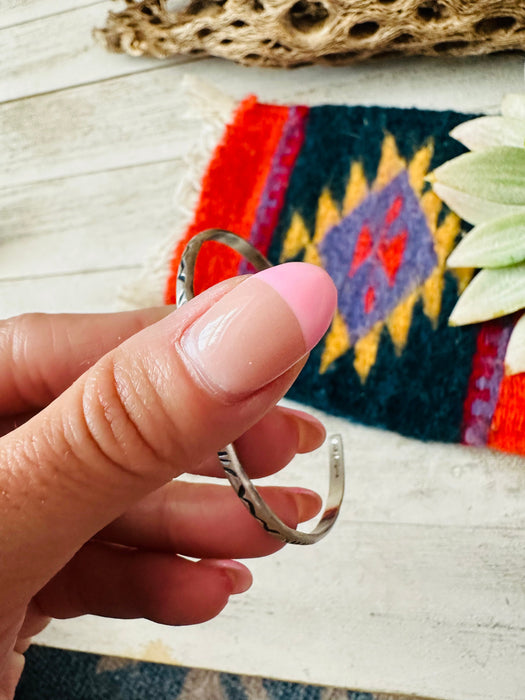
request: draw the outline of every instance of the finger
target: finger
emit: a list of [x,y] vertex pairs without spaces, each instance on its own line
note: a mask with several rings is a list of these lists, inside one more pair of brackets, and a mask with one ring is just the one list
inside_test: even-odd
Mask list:
[[17,639],[23,618],[23,610],[13,606],[1,617],[0,648],[0,700],[12,700],[16,686],[23,668],[24,659],[17,646]]
[[[265,531],[244,506],[231,487],[212,484],[198,484],[173,481],[147,497],[125,514],[98,533],[97,539],[145,549],[171,551],[187,556],[202,558],[245,558],[262,556],[275,552],[283,546],[282,542]],[[320,511],[321,499],[316,493],[304,489],[261,487],[260,492],[266,502],[287,525],[295,528],[299,522],[306,522]]]
[[[259,478],[273,474],[287,465],[297,453],[306,453],[314,450],[322,444],[326,435],[324,427],[317,419],[302,411],[277,406],[273,409],[244,434],[234,442],[238,456],[245,470],[251,478]],[[212,455],[193,471],[203,476],[224,477],[224,470],[216,455]]]
[[16,688],[18,684],[24,667],[25,661],[23,654],[16,651],[11,651],[8,655],[0,667],[0,700],[10,700],[14,697]]
[[335,305],[335,287],[322,269],[300,263],[291,263],[256,274],[235,287],[222,285],[204,293],[174,313],[128,339],[104,357],[46,409],[0,441],[0,493],[4,494],[0,544],[6,566],[0,572],[0,591],[10,588],[16,596],[33,592],[68,560],[80,545],[140,499],[184,471],[195,471],[205,458],[236,439],[264,417],[294,382],[312,346],[320,339],[329,324]]
[[60,394],[76,379],[107,352],[132,335],[164,317],[172,311],[173,307],[160,307],[128,312],[104,314],[28,314],[0,321],[0,414],[26,413],[43,407]]
[[[259,478],[276,472],[288,464],[295,454],[313,451],[322,444],[326,436],[326,432],[322,423],[308,413],[298,410],[277,406],[272,411],[235,442],[237,452],[247,471],[254,478]],[[22,425],[38,412],[34,411],[7,417],[0,417],[0,437]],[[224,477],[224,471],[217,457],[212,456],[201,464],[196,472],[204,476]]]
[[138,551],[97,543],[91,543],[82,548],[72,560],[36,597],[39,607],[45,615],[55,618],[67,618],[87,614],[123,618],[146,618],[162,624],[185,625],[203,622],[216,616],[226,605],[230,595],[243,592],[249,588],[252,582],[250,571],[239,562],[208,560],[193,562],[172,554]]

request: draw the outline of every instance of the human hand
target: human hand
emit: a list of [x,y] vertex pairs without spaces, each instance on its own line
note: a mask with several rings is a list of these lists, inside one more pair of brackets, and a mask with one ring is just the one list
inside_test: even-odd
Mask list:
[[[0,700],[11,700],[23,666],[23,651],[51,617],[66,618],[87,613],[111,617],[145,617],[166,625],[201,623],[219,613],[231,594],[244,592],[252,582],[247,567],[231,559],[264,556],[283,546],[254,521],[229,486],[174,481],[182,472],[219,477],[223,474],[215,452],[233,440],[247,473],[254,479],[280,470],[298,452],[314,450],[325,439],[322,425],[306,414],[275,406],[296,378],[309,352],[327,329],[335,306],[335,287],[323,271],[308,265],[294,263],[269,269],[249,279],[223,282],[173,313],[166,308],[107,315],[29,315],[0,322],[0,593]],[[261,490],[270,507],[291,527],[314,516],[321,506],[319,496],[303,489],[265,487]]]

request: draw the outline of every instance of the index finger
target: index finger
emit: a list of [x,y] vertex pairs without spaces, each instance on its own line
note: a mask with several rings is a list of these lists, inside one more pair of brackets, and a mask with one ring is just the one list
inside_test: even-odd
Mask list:
[[173,307],[155,307],[136,311],[102,314],[56,314],[32,313],[0,321],[0,416],[36,412],[51,402],[106,353],[137,332],[158,321],[172,311]]
[[[48,405],[103,356],[129,338],[173,312],[174,306],[162,306],[126,312],[87,314],[54,314],[32,313],[0,321],[0,417],[26,413],[34,413]],[[244,279],[237,277],[220,283],[210,290],[208,296],[212,303]]]
[[[312,416],[302,411],[281,406],[276,406],[237,440],[235,446],[239,458],[244,468],[253,480],[268,476],[281,470],[298,454],[311,452],[321,446],[326,436],[326,432],[322,423]],[[213,455],[195,469],[191,473],[212,477],[226,477],[217,455]]]

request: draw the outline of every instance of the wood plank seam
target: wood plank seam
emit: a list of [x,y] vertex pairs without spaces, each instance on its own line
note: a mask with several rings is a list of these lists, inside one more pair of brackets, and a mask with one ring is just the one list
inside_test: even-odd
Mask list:
[[95,6],[96,5],[102,5],[106,3],[106,0],[95,0],[91,2],[87,2],[83,5],[76,7],[52,12],[35,17],[32,17],[28,19],[15,22],[11,24],[0,25],[0,30],[9,29],[29,24],[41,20],[59,16],[79,10]]
[[19,103],[39,97],[65,93],[69,91],[94,85],[98,85],[121,79],[163,70],[167,70],[177,65],[177,67],[206,60],[206,57],[200,56],[191,57],[189,56],[181,56],[179,60],[172,60],[167,64],[160,64],[156,66],[145,68],[141,70],[131,71],[121,74],[117,76],[111,75],[104,78],[96,79],[83,82],[79,82],[73,85],[34,93],[19,97],[11,98],[4,100],[0,99],[0,105],[8,105],[14,103]]
[[112,266],[89,269],[85,269],[81,271],[62,272],[58,274],[53,274],[49,273],[40,275],[36,274],[13,277],[5,277],[0,280],[0,283],[8,283],[28,281],[50,279],[69,277],[74,277],[85,276],[107,272],[132,271],[141,268],[137,265],[121,265],[119,266]]
[[161,158],[150,161],[112,166],[107,168],[83,171],[61,176],[40,179],[30,180],[15,186],[3,185],[0,182],[0,191],[9,193],[9,191],[18,191],[22,189],[29,188],[42,183],[57,183],[64,182],[89,176],[94,176],[109,173],[144,167],[149,167],[160,164],[171,163],[175,166],[183,160],[182,158],[175,158],[171,157],[166,159]]

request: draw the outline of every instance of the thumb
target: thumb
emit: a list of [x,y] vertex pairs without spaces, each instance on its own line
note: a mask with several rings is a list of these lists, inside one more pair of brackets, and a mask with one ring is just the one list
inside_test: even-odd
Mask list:
[[336,293],[332,281],[322,269],[302,263],[291,263],[271,268],[239,282],[224,282],[131,338],[105,356],[35,418],[0,440],[0,496],[3,501],[0,541],[4,564],[0,573],[0,590],[10,582],[1,578],[28,570],[34,585],[39,586],[52,576],[86,540],[149,492],[182,473],[196,468],[206,457],[236,439],[258,420],[284,395],[302,367],[302,359],[324,334],[334,311]]

